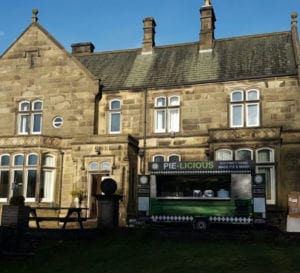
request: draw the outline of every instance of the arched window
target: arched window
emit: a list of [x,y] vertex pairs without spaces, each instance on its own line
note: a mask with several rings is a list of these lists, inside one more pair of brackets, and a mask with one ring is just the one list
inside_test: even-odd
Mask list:
[[29,101],[21,101],[19,104],[18,111],[18,134],[39,134],[41,133],[42,125],[42,118],[43,102],[40,100],[36,100],[31,102]]
[[249,89],[251,90],[247,90],[246,93],[246,100],[249,101],[258,101],[259,99],[259,91],[254,89]]
[[25,180],[23,192],[24,192],[25,199],[28,201],[35,201],[36,190],[37,186],[37,171],[38,159],[38,155],[36,154],[30,154],[27,156],[27,160],[25,168]]
[[253,160],[253,151],[249,149],[239,149],[238,151],[237,149],[235,156],[235,160]]
[[168,161],[171,162],[179,162],[181,157],[180,156],[180,155],[173,154],[168,156]]
[[113,99],[115,100],[111,100],[109,104],[109,133],[114,134],[120,133],[121,131],[121,101],[117,99]]
[[16,155],[14,157],[14,166],[23,166],[24,162],[24,155],[20,154]]
[[164,162],[165,160],[163,155],[156,155],[154,156],[153,157],[153,161],[156,162]]
[[230,126],[234,128],[235,127],[253,127],[260,126],[260,112],[259,91],[254,89],[250,89],[245,92],[246,94],[244,96],[244,91],[240,90],[236,90],[231,93],[230,116]]
[[266,199],[267,204],[276,204],[276,189],[275,160],[275,156],[274,149],[268,148],[269,147],[265,147],[256,150],[256,172],[265,174],[266,190]]
[[91,162],[89,165],[89,170],[92,171],[98,171],[99,169],[99,163],[97,162]]
[[179,131],[180,119],[180,97],[178,96],[171,96],[167,98],[163,96],[162,96],[155,98],[154,108],[154,130],[156,133],[173,132],[177,132]]
[[267,163],[274,162],[274,150],[269,148],[261,148],[257,150],[256,151],[256,162],[259,163]]
[[44,154],[42,160],[42,171],[40,187],[39,192],[39,198],[40,196],[42,202],[53,202],[54,200],[54,194],[55,170],[55,166],[56,166],[55,162],[55,158],[53,155],[49,154]]
[[110,171],[111,167],[111,166],[110,162],[106,161],[102,162],[101,161],[101,166],[100,167],[101,171]]
[[226,149],[220,149],[215,152],[215,160],[220,161],[234,160],[233,159],[233,154],[232,150]]
[[10,156],[8,155],[1,155],[1,166],[9,166],[10,160]]
[[0,175],[0,201],[5,202],[6,202],[8,197],[9,197],[10,181],[10,174],[9,170],[10,162],[10,156],[6,154],[2,155],[1,156]]

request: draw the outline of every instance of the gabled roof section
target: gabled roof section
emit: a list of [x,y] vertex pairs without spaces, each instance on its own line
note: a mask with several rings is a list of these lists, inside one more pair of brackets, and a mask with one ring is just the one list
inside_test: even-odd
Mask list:
[[39,28],[52,42],[56,44],[56,46],[63,50],[64,50],[63,46],[55,39],[54,39],[52,35],[37,22],[32,22],[19,36],[5,51],[1,56],[2,59],[10,50],[14,45],[18,43],[18,41],[22,38],[20,37],[24,36],[26,32],[27,33],[30,28],[35,27]]
[[[31,28],[38,28],[49,40],[50,41],[60,50],[76,63],[78,65],[79,69],[82,69],[87,75],[89,77],[93,80],[100,80],[95,75],[80,62],[71,54],[67,51],[65,49],[50,33],[37,22],[37,17],[33,17],[33,21],[10,46],[0,57],[0,60],[4,58],[8,55],[9,55],[13,47],[18,44],[18,43],[22,38],[27,33],[29,32]],[[36,46],[33,41],[33,43],[28,45],[28,49],[29,51],[36,47]],[[18,55],[22,54],[18,52],[19,53],[13,53],[11,54],[15,57],[21,57]],[[33,12],[37,12],[37,10],[33,10]]]
[[296,65],[293,47],[291,32],[282,32],[215,40],[214,49],[209,51],[199,52],[199,43],[194,43],[182,44],[167,46],[155,47],[153,54],[145,55],[141,54],[141,49],[97,53],[74,56],[97,77],[101,79],[104,90],[151,88],[178,86],[200,83],[222,81],[281,76],[297,75]]

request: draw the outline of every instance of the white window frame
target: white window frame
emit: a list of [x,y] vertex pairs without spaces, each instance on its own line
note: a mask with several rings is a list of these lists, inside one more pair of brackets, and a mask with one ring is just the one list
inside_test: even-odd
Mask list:
[[[270,171],[270,194],[271,198],[269,200],[267,197],[266,202],[266,203],[270,205],[275,205],[276,203],[276,187],[275,170],[275,166],[273,165],[264,164],[262,165],[257,165],[256,168],[256,173],[265,173],[260,169],[269,169]],[[266,182],[267,183],[269,181],[266,181]],[[266,187],[267,189],[267,184]],[[267,177],[265,178],[267,179]]]
[[[260,94],[259,90],[255,89],[250,89],[245,91],[241,90],[235,90],[231,92],[230,99],[230,127],[233,128],[241,128],[245,127],[247,128],[260,126]],[[250,119],[249,114],[249,108],[252,106],[256,106],[256,113],[255,122],[251,123],[252,119]],[[237,114],[234,114],[234,108],[238,108],[237,107],[241,108],[239,114],[240,123],[234,123],[234,118]],[[252,100],[249,96],[249,94],[253,92],[256,92],[256,98]],[[239,99],[234,99],[234,94],[240,94],[241,98]]]
[[[112,134],[120,134],[121,132],[121,128],[122,124],[121,119],[121,100],[117,99],[111,99],[109,103],[109,133]],[[113,116],[117,116],[119,120],[118,123],[119,130],[113,130],[112,127],[113,120]],[[113,105],[114,102],[118,102],[119,103],[119,107],[118,108],[114,108]]]
[[[259,107],[259,103],[247,103],[246,106],[246,127],[256,127],[260,125],[259,123],[260,111]],[[251,107],[252,106],[256,106],[257,108],[256,114],[256,118],[255,118],[256,120],[254,124],[250,124],[250,120],[251,120],[249,116],[249,107]]]
[[[24,172],[25,159],[25,155],[21,153],[17,153],[19,154],[14,154],[13,157],[12,166],[10,176],[10,188],[9,199],[12,195],[13,196],[14,189],[15,187],[19,187],[19,192],[22,194],[24,194],[24,185],[25,181]],[[16,185],[15,182],[15,176],[16,172],[21,172],[22,174],[22,181],[21,185]],[[22,158],[22,164],[15,164],[17,163],[16,161],[18,157]],[[21,190],[20,188],[21,186]]]
[[58,116],[54,118],[52,122],[52,124],[54,128],[58,128],[62,127],[63,123],[64,123],[64,119],[62,117]]
[[[31,133],[34,134],[41,134],[42,130],[42,116],[43,102],[40,100],[35,100],[32,102],[32,106],[31,127]],[[35,126],[37,122],[35,119],[35,117],[40,117],[38,122],[39,130],[35,130]],[[40,108],[36,108],[36,105],[40,103],[41,105],[41,107]]]
[[[270,181],[265,182],[270,184],[270,193],[271,198],[266,200],[266,203],[272,205],[276,204],[276,177],[275,158],[275,153],[274,149],[267,147],[263,147],[256,150],[256,172],[259,173],[264,173],[259,169],[269,169],[270,171]],[[270,159],[269,161],[258,161],[259,157],[258,155],[260,151],[267,151],[271,154],[269,155]],[[267,181],[267,176],[266,179]]]
[[100,171],[110,171],[111,169],[111,163],[108,161],[103,161],[102,163],[101,161],[100,167]]
[[[41,197],[40,201],[50,203],[54,201],[54,189],[55,185],[56,165],[56,159],[54,155],[50,154],[44,154],[42,159],[42,163],[40,187],[44,183],[44,188],[45,190],[47,187],[47,191],[44,191],[44,194],[48,194],[46,196],[42,197]],[[45,185],[43,179],[50,179],[49,180],[45,182],[48,184],[46,188]],[[39,189],[39,193],[41,196],[41,188]],[[46,178],[46,174],[50,176]]]
[[92,171],[99,171],[100,167],[99,169],[99,163],[94,161],[92,162],[90,162],[89,166],[89,170]]
[[155,112],[155,133],[162,133],[166,132],[166,109],[156,109]]
[[[11,158],[9,154],[2,154],[0,157],[0,180],[2,176],[2,172],[7,172],[8,174],[8,189],[6,197],[0,198],[0,202],[7,202],[8,199],[11,193],[10,194],[11,184],[10,175],[11,177],[10,170],[10,162]],[[7,165],[2,165],[2,158],[6,156],[8,156],[9,161]]]
[[[230,124],[232,128],[240,128],[244,126],[244,105],[242,104],[231,104],[230,109],[230,115],[231,119],[230,120]],[[240,115],[242,115],[238,118],[240,118],[241,122],[237,124],[234,124],[234,108],[236,108],[237,107],[241,107],[241,111]]]
[[164,96],[160,96],[155,98],[155,105],[154,103],[155,109],[155,113],[154,111],[155,119],[155,133],[162,133],[166,132],[167,106],[167,98]]
[[[165,160],[165,156],[160,154],[156,154],[158,155],[154,155],[152,159],[154,163],[155,162],[164,162]],[[162,161],[156,161],[156,158],[161,158],[164,160]]]
[[177,154],[171,154],[169,155],[168,156],[168,160],[170,163],[170,158],[173,157],[177,157],[177,161],[175,162],[180,162],[181,160],[181,156]]
[[180,106],[180,96],[170,96],[168,99],[168,106],[171,107],[176,107]]
[[[35,196],[37,189],[38,183],[38,154],[34,153],[33,153],[26,155],[26,164],[24,169],[25,173],[23,174],[24,178],[23,185],[23,196],[25,197],[25,201],[28,202],[34,202],[35,200]],[[28,179],[28,174],[30,170],[34,170],[36,173],[35,193],[33,197],[27,197]],[[29,157],[31,156],[35,156],[37,161],[36,160],[36,164],[29,164]]]
[[[255,151],[256,153],[256,162],[257,164],[270,163],[275,163],[274,149],[273,149],[266,147],[262,147],[264,148],[260,148]],[[262,151],[269,151],[270,155],[270,160],[268,161],[258,161],[259,155],[258,157],[259,152],[261,152]]]
[[[235,90],[231,92],[231,102],[243,102],[244,100],[244,91],[242,90]],[[240,94],[241,95],[241,99],[234,99],[234,95],[236,94]]]
[[155,107],[154,114],[154,132],[156,133],[175,132],[179,132],[180,128],[180,97],[178,96],[171,96],[167,98],[168,97],[162,96],[160,96],[155,98],[155,102],[154,107]]
[[[248,89],[250,90],[246,90],[246,101],[259,101],[260,99],[260,94],[259,90],[255,89]],[[249,93],[253,93],[251,92],[256,92],[257,96],[255,99],[250,99],[249,97]]]
[[[222,161],[233,160],[233,151],[229,149],[219,149],[215,151],[215,160],[218,161]],[[226,158],[226,159],[223,158],[223,154],[224,152],[228,154],[229,154],[230,158]]]
[[[43,109],[43,101],[38,99],[31,102],[27,100],[26,100],[19,102],[18,113],[18,123],[17,127],[18,133],[19,135],[40,134],[42,133],[42,129],[43,117],[42,113]],[[42,106],[38,107],[35,106],[39,104]],[[38,130],[35,129],[36,126],[38,126]],[[38,120],[35,119],[38,118]]]
[[[253,160],[253,150],[251,149],[245,148],[241,148],[235,151],[235,160]],[[249,159],[239,159],[238,153],[242,151],[245,151],[250,152],[251,158]]]

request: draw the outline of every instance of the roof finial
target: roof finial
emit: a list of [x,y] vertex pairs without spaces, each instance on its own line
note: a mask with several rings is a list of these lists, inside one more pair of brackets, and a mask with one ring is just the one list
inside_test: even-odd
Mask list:
[[297,26],[297,19],[298,15],[297,12],[293,12],[291,15],[292,20],[291,24],[293,25],[291,26]]
[[211,0],[205,0],[205,2],[204,6],[211,6]]
[[32,22],[34,23],[38,21],[38,17],[37,16],[38,12],[38,8],[37,10],[36,8],[32,10],[32,14],[33,14],[32,18]]

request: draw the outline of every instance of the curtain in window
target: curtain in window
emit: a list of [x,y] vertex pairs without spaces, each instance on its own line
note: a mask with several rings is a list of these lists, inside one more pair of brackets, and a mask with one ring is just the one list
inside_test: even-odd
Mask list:
[[258,155],[257,161],[258,163],[265,162],[269,162],[271,161],[270,152],[269,150],[260,150],[259,152],[258,150],[257,157]]
[[42,200],[43,201],[51,202],[53,198],[53,171],[49,170],[44,170],[42,174],[42,179],[40,187],[40,197]]
[[179,130],[179,109],[173,109],[169,110],[169,131],[178,132]]
[[258,124],[258,105],[256,104],[250,104],[252,105],[247,105],[247,126],[257,126]]
[[232,151],[228,150],[218,150],[216,153],[216,160],[224,161],[225,160],[232,160]]
[[156,131],[164,131],[165,129],[165,123],[166,117],[165,110],[157,110],[156,113]]
[[19,133],[29,133],[29,115],[20,115]]

